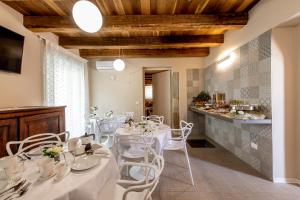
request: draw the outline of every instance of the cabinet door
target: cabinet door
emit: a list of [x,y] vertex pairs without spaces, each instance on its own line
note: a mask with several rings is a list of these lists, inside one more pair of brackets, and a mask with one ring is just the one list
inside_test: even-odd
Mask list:
[[[0,143],[1,141],[0,150],[0,157],[3,157],[7,155],[6,147],[6,143],[10,141],[16,141],[18,140],[17,129],[17,120],[15,119],[8,119],[4,120],[0,120]],[[16,152],[16,150],[17,146],[16,146],[12,148],[13,153],[14,152]]]
[[25,138],[36,134],[45,133],[59,133],[65,131],[65,124],[64,113],[62,112],[51,112],[53,113],[49,113],[36,115],[25,117],[21,117],[20,120],[20,140],[26,139]]

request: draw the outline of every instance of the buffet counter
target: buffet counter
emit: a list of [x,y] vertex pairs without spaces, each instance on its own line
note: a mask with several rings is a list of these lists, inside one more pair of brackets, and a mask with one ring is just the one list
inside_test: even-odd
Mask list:
[[246,119],[242,119],[241,116],[237,117],[239,116],[232,115],[232,114],[228,112],[224,112],[220,110],[212,109],[206,109],[201,107],[191,106],[190,109],[192,111],[201,114],[210,116],[236,124],[263,124],[267,125],[268,124],[272,124],[272,120],[270,119],[252,119],[250,118]]

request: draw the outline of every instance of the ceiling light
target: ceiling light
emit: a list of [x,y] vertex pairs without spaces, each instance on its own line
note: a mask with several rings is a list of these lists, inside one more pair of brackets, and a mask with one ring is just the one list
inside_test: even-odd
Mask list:
[[102,21],[102,16],[98,8],[92,2],[85,0],[79,0],[74,4],[72,12],[75,23],[77,24],[79,28],[86,32],[93,33],[99,31],[102,25],[103,19]]
[[125,68],[125,62],[121,59],[117,59],[113,62],[113,66],[116,71],[123,71]]

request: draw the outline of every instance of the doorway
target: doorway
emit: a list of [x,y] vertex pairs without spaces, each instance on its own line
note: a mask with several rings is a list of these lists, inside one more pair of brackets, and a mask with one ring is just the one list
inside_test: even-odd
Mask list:
[[144,71],[144,116],[155,115],[164,116],[164,123],[171,126],[172,118],[172,114],[171,81],[171,76],[172,72],[171,68],[159,68],[144,68],[143,73]]

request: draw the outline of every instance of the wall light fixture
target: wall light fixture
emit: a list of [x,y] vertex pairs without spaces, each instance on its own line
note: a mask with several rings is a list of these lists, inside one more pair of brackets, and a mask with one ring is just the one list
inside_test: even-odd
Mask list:
[[224,70],[228,68],[235,60],[236,58],[236,54],[233,52],[223,58],[217,62],[217,68],[220,70]]

